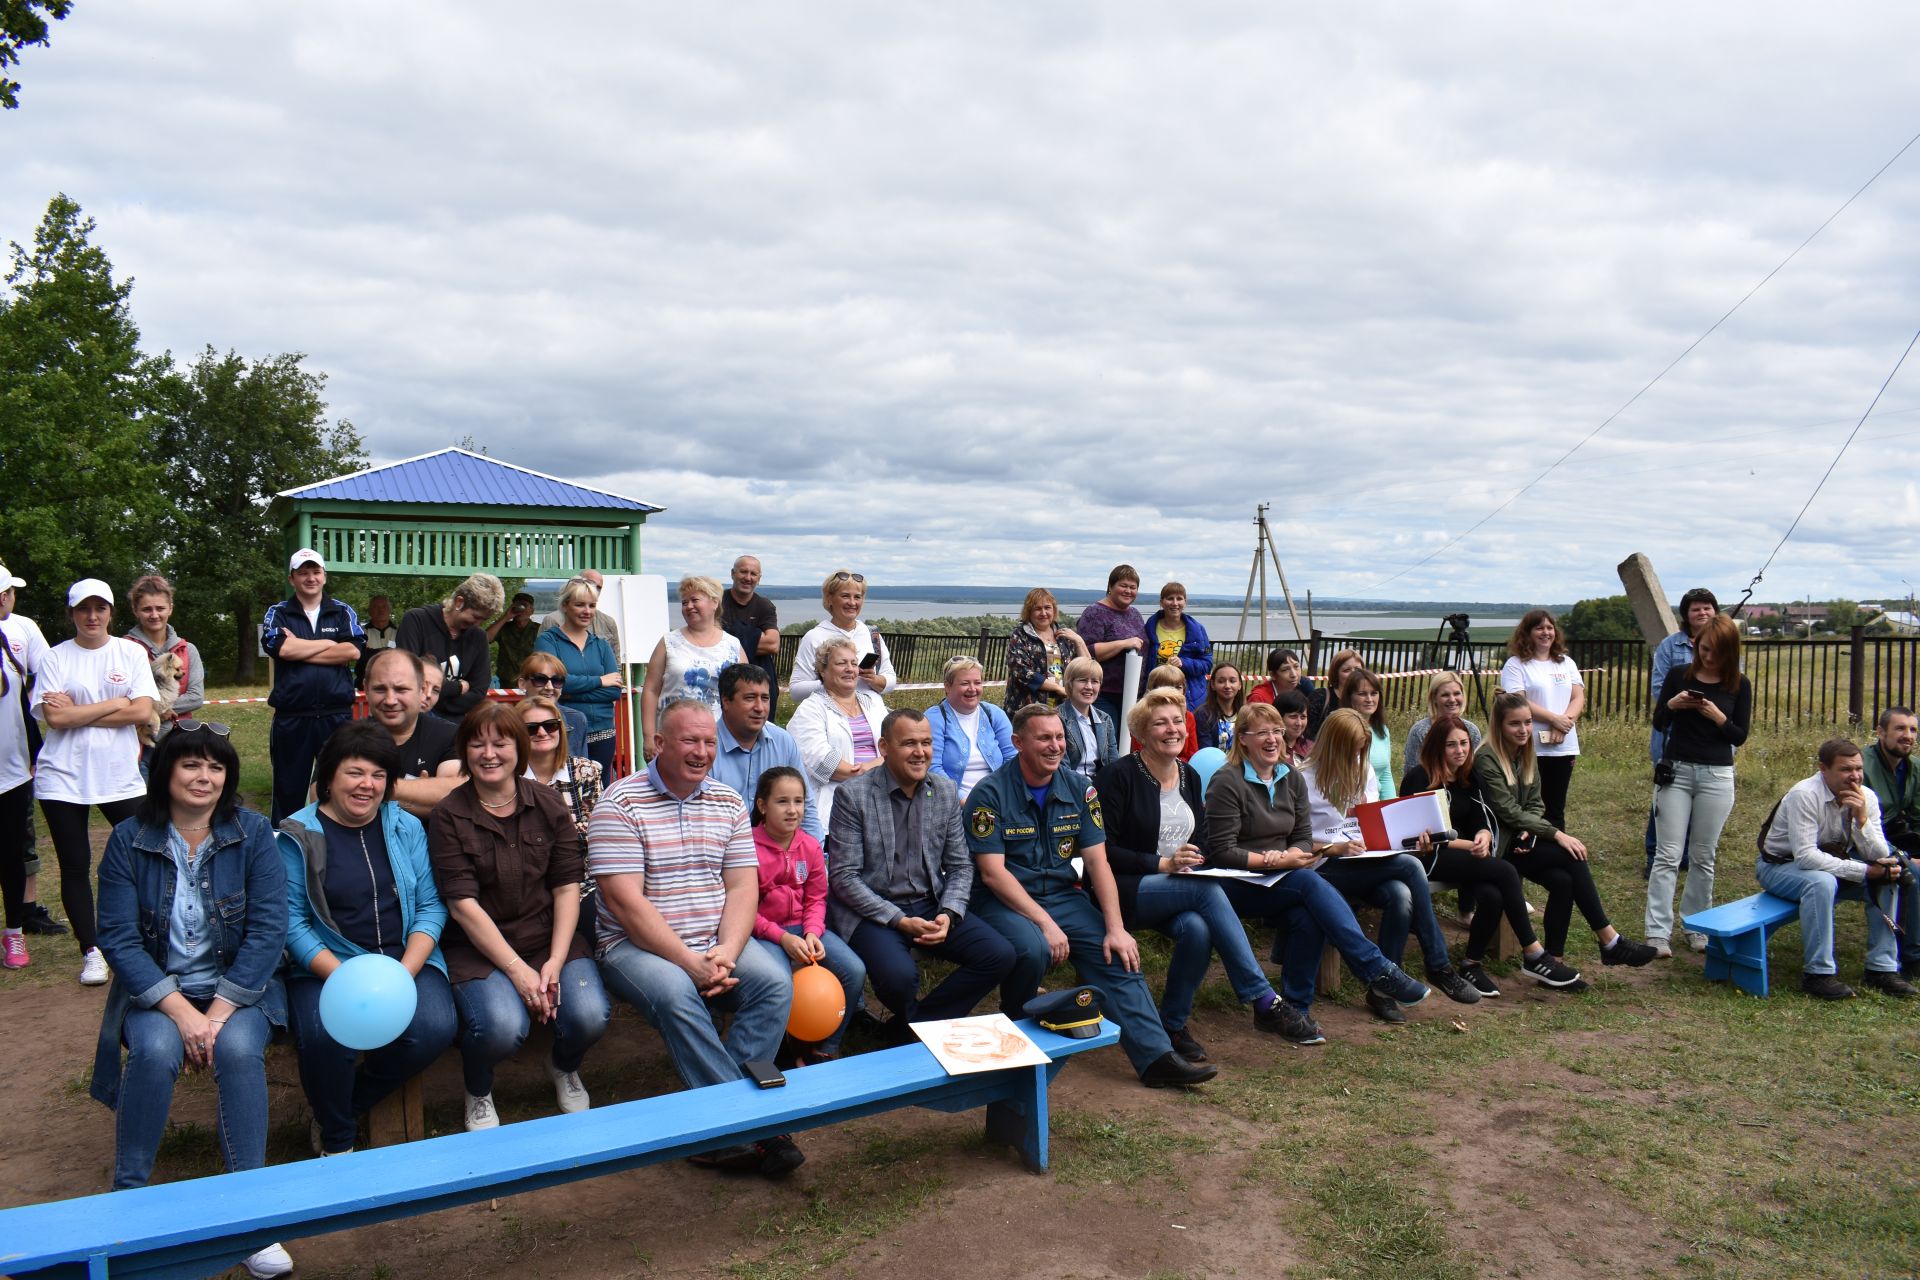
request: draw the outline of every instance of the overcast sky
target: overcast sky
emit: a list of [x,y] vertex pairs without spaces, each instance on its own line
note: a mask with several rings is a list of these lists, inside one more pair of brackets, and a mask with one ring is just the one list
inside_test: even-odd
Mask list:
[[[0,238],[28,240],[51,194],[64,190],[95,217],[151,349],[304,352],[380,461],[475,438],[496,457],[666,505],[646,533],[649,570],[707,572],[752,549],[775,582],[807,582],[844,563],[879,581],[1099,587],[1117,559],[1202,592],[1240,593],[1252,551],[1254,503],[1266,500],[1291,584],[1315,595],[1561,601],[1619,590],[1612,566],[1634,550],[1650,554],[1672,595],[1700,582],[1737,597],[1920,325],[1920,144],[1687,360],[1553,476],[1474,536],[1408,573],[1622,405],[1920,129],[1912,64],[1920,7],[1772,5],[1007,5],[285,4],[84,1],[22,65],[23,108],[0,115]],[[1904,595],[1920,576],[1920,354],[1895,382],[1762,586],[1759,598]]]

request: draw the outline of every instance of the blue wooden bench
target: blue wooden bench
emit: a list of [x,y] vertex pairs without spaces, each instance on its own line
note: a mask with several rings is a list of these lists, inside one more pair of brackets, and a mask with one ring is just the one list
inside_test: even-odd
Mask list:
[[1769,993],[1767,946],[1771,934],[1784,924],[1798,921],[1798,904],[1763,892],[1683,918],[1684,931],[1704,934],[1708,939],[1704,972],[1708,980],[1722,980],[1730,977],[1737,989],[1765,998]]
[[1017,1147],[1028,1169],[1041,1173],[1048,1163],[1048,1086],[1068,1056],[1117,1043],[1118,1026],[1109,1019],[1091,1039],[1071,1039],[1045,1031],[1030,1020],[1018,1024],[1053,1060],[1047,1065],[949,1077],[924,1045],[914,1044],[812,1066],[790,1073],[784,1087],[764,1090],[740,1081],[397,1146],[0,1211],[0,1274],[15,1277],[202,1277],[218,1274],[269,1243],[322,1234],[591,1178],[782,1133],[802,1131],[911,1105],[955,1113],[985,1106],[987,1137]]

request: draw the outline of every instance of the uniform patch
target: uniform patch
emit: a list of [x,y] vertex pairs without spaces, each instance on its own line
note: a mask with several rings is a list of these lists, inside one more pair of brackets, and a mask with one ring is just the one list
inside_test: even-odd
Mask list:
[[985,806],[978,806],[970,813],[970,830],[975,838],[985,839],[991,836],[996,829],[997,817],[993,810]]
[[1089,786],[1086,791],[1085,799],[1093,823],[1096,829],[1104,830],[1104,825],[1101,807],[1096,788]]
[[1062,837],[1058,843],[1058,855],[1063,860],[1069,860],[1074,856],[1075,848],[1075,843],[1072,837]]

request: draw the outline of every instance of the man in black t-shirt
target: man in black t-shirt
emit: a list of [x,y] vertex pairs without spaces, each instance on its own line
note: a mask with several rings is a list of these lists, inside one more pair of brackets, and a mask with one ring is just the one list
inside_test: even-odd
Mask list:
[[486,696],[491,683],[492,668],[487,624],[504,606],[504,588],[496,576],[476,573],[463,581],[446,602],[410,609],[401,619],[394,646],[417,654],[440,668],[447,679],[433,711],[436,716],[456,723]]
[[422,694],[426,671],[422,658],[407,649],[390,648],[376,652],[369,660],[366,678],[366,697],[371,718],[390,735],[403,760],[401,776],[395,783],[394,797],[406,811],[424,820],[436,804],[463,780],[458,777],[443,778],[435,776],[438,766],[452,755],[456,726],[435,716],[422,714]]
[[736,559],[731,569],[732,587],[722,597],[720,619],[722,628],[738,640],[752,664],[765,671],[777,697],[778,681],[775,664],[780,642],[776,610],[772,602],[755,591],[762,573],[760,562],[754,556],[742,555]]

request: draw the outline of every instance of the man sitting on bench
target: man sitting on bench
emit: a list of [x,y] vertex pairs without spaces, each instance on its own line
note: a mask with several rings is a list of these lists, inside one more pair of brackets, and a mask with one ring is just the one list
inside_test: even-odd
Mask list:
[[[1895,856],[1920,854],[1920,766],[1912,759],[1920,729],[1920,720],[1908,707],[1896,706],[1882,711],[1877,723],[1874,744],[1863,753],[1866,781],[1880,802],[1883,835]],[[1900,886],[1900,909],[1895,918],[1901,927],[1902,975],[1909,979],[1920,977],[1920,883],[1908,874]]]
[[[589,825],[589,866],[599,887],[598,943],[605,986],[638,1009],[661,1034],[683,1082],[696,1088],[746,1078],[745,1062],[774,1060],[788,1021],[792,997],[791,970],[767,948],[748,946],[759,902],[759,866],[744,798],[708,777],[717,749],[715,718],[702,702],[682,699],[662,710],[648,767],[619,780],[602,794]],[[791,1137],[779,1136],[694,1157],[695,1163],[782,1178],[805,1161]],[[718,1014],[734,1015],[723,1043],[716,1026]]]
[[1890,996],[1909,997],[1915,989],[1899,974],[1894,933],[1888,919],[1895,895],[1886,888],[1899,882],[1902,864],[1890,854],[1882,832],[1879,803],[1873,791],[1865,786],[1862,752],[1845,738],[1832,738],[1819,747],[1819,772],[1790,788],[1762,825],[1756,877],[1762,887],[1775,896],[1799,903],[1804,957],[1802,990],[1819,999],[1849,999],[1856,993],[1838,978],[1833,945],[1835,900],[1843,898],[1867,900],[1868,945],[1864,978],[1866,985]]

